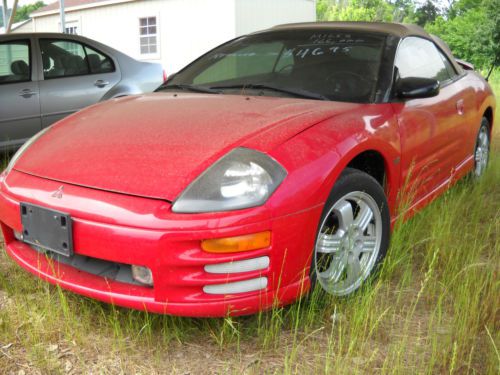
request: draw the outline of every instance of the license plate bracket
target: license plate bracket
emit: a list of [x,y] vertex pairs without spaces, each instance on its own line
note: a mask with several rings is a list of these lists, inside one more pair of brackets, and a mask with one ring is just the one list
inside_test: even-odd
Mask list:
[[21,216],[21,220],[23,228],[23,241],[42,249],[68,257],[73,256],[72,221],[70,215],[66,213],[41,207],[36,205],[25,203],[20,203]]

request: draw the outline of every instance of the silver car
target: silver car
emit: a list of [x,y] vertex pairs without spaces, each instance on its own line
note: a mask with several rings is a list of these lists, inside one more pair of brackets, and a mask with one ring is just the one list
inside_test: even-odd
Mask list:
[[164,80],[164,71],[160,64],[140,62],[110,47],[81,36],[55,33],[33,33],[0,35],[0,150],[15,149],[36,133],[56,121],[78,110],[97,102],[117,97],[154,91]]

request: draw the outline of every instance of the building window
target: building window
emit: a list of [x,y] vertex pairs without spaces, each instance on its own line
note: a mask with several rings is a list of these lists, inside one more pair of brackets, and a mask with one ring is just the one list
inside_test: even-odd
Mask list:
[[74,34],[74,35],[78,34],[78,30],[77,26],[70,26],[65,28],[65,33],[68,34]]
[[79,20],[69,20],[71,21],[66,21],[65,26],[65,30],[63,31],[67,34],[79,35]]
[[139,19],[140,29],[140,51],[141,55],[156,54],[158,49],[157,44],[157,17],[146,17]]

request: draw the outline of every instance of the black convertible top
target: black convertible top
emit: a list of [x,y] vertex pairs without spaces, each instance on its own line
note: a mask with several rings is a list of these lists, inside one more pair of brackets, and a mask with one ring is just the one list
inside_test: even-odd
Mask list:
[[400,38],[404,38],[410,36],[415,36],[427,39],[435,43],[448,58],[459,74],[463,71],[461,67],[456,60],[447,44],[439,38],[426,32],[423,28],[417,25],[398,23],[376,22],[366,22],[352,21],[348,22],[342,21],[332,21],[328,22],[316,22],[294,23],[278,25],[262,32],[277,31],[306,30],[329,30],[361,31],[391,35]]
[[419,26],[410,24],[378,22],[342,22],[332,21],[330,22],[317,22],[295,23],[279,25],[272,28],[272,30],[285,30],[316,29],[335,29],[372,32],[395,35],[401,38],[408,36],[418,36],[431,39],[430,35],[425,30]]

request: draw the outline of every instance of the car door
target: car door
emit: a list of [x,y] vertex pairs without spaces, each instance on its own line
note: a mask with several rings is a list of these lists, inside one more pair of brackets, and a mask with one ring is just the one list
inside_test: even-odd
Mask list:
[[479,126],[479,123],[477,122],[476,95],[475,91],[466,78],[467,74],[465,71],[457,72],[450,62],[448,61],[447,57],[443,56],[446,65],[453,82],[451,87],[457,92],[455,104],[456,105],[455,124],[457,131],[457,148],[455,156],[454,167],[451,172],[453,175],[456,171],[460,177],[466,172],[466,168],[470,167],[473,160],[473,154],[475,149],[476,137]]
[[112,58],[92,47],[78,41],[67,39],[50,39],[40,38],[39,43],[42,57],[43,71],[43,78],[40,82],[40,101],[42,120],[42,126],[45,127],[62,118],[85,107],[99,102],[111,88],[119,82],[120,76]]
[[36,69],[34,62],[31,39],[16,39],[0,42],[0,149],[5,149],[19,145],[39,131],[41,127],[39,97],[39,90],[35,75]]
[[440,93],[435,97],[410,99],[393,103],[398,122],[401,139],[401,170],[404,187],[406,203],[415,203],[429,195],[436,189],[449,181],[450,176],[464,154],[462,142],[465,136],[464,104],[463,93],[445,60],[443,55],[433,42],[419,37],[407,37],[400,43],[396,56],[395,65],[398,79],[402,78],[415,77],[437,79],[440,83]]

